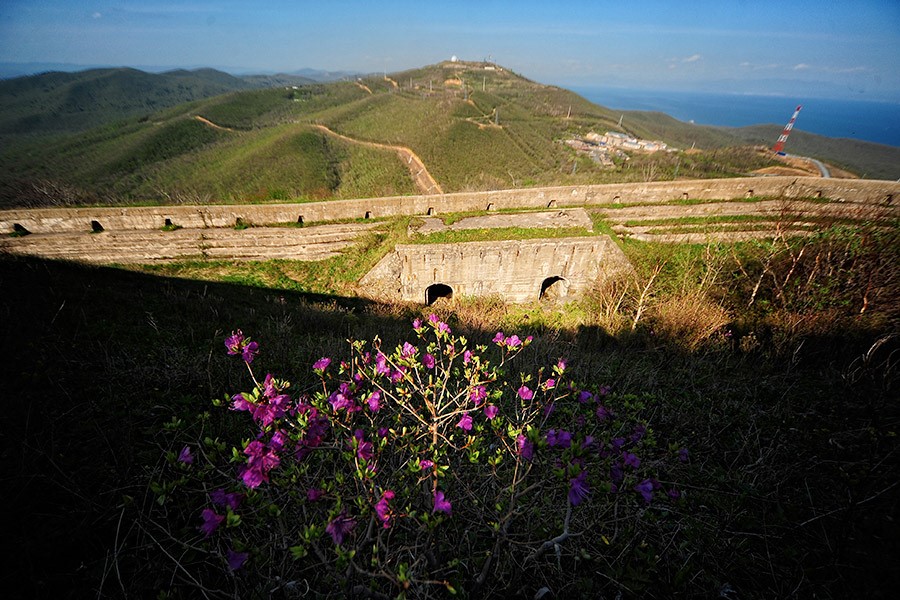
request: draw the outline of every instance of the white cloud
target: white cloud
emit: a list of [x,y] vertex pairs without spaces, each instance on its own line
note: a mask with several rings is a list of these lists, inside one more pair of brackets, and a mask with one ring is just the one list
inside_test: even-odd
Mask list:
[[803,63],[799,63],[792,68],[796,71],[801,70],[806,70],[811,68],[810,65]]
[[690,63],[698,61],[702,59],[702,56],[699,54],[694,54],[690,56],[682,59],[682,62],[686,63]]
[[98,19],[102,18],[103,14],[99,12],[95,12],[91,15],[93,19]]

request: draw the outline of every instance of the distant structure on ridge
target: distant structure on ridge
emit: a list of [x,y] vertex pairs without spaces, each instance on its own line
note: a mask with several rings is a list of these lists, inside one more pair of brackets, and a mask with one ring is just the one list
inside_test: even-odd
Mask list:
[[772,151],[779,155],[783,155],[785,154],[783,150],[784,146],[793,127],[797,117],[802,108],[802,105],[798,105],[790,120],[777,140],[775,145],[773,146]]

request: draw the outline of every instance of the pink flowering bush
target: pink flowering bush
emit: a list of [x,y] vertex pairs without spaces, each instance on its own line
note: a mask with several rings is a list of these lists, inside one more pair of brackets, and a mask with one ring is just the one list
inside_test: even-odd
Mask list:
[[658,448],[650,426],[618,412],[637,414],[643,401],[633,396],[615,400],[607,387],[585,390],[568,381],[564,359],[529,374],[513,372],[509,366],[533,341],[498,332],[490,344],[473,345],[435,316],[413,322],[414,339],[389,349],[378,340],[350,342],[348,357],[322,357],[309,367],[318,383],[292,395],[291,384],[270,374],[258,379],[250,364],[264,349],[238,331],[226,339],[227,352],[245,362],[254,386],[227,399],[227,409],[246,416],[246,438],[227,455],[222,442],[206,440],[207,451],[198,452],[185,445],[178,458],[182,485],[192,473],[205,481],[194,486],[197,541],[219,557],[222,568],[268,589],[303,580],[334,592],[396,595],[412,589],[416,595],[437,588],[480,595],[507,588],[535,565],[557,564],[602,549],[609,519],[635,517],[681,498],[681,492],[662,475],[688,453],[677,447]]

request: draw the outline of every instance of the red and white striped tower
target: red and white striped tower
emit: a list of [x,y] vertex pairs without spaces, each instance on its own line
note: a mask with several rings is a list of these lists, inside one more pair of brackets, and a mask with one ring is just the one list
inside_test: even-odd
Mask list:
[[798,105],[789,122],[785,127],[782,133],[777,140],[775,145],[773,146],[772,151],[776,153],[783,153],[783,149],[789,135],[794,125],[796,119],[803,106]]

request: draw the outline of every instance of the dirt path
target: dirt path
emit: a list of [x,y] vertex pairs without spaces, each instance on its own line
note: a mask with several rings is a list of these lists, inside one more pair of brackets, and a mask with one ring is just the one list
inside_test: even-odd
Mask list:
[[195,115],[195,119],[215,129],[231,132],[235,130],[225,127],[218,125],[199,115]]
[[374,148],[390,150],[396,152],[407,167],[417,186],[423,194],[443,194],[444,192],[436,181],[430,174],[421,159],[409,148],[373,142],[357,140],[335,132],[323,125],[316,124],[315,127],[328,134],[348,142]]

